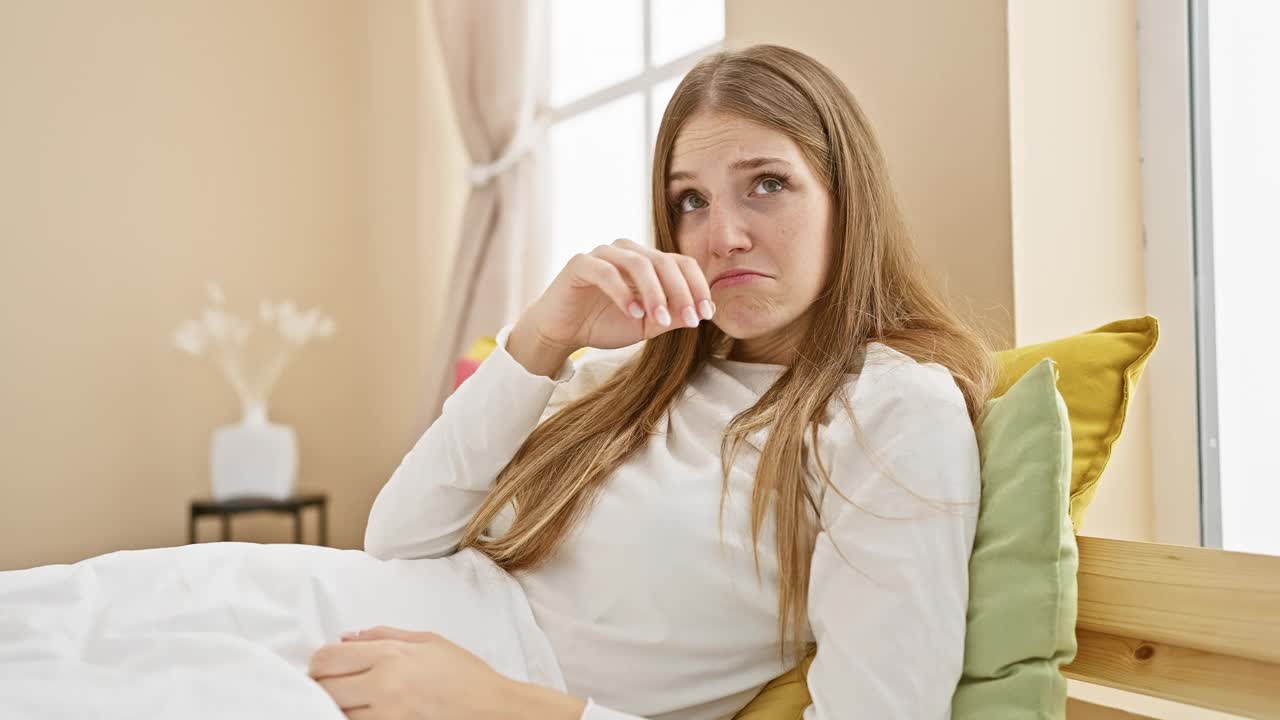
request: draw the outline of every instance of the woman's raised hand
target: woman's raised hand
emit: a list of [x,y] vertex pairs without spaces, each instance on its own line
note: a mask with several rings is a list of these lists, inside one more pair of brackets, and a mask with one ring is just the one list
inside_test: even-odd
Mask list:
[[508,338],[507,351],[533,373],[551,376],[571,353],[581,347],[608,348],[624,347],[681,327],[694,327],[713,316],[715,311],[705,274],[691,257],[675,253],[666,253],[630,240],[621,239],[572,258],[538,300],[521,317]]

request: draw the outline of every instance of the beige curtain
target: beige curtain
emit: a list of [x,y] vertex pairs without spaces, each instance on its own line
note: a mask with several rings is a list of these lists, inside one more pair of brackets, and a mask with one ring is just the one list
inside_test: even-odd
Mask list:
[[433,0],[432,7],[458,125],[471,163],[465,180],[472,187],[463,214],[461,231],[434,356],[433,385],[427,413],[433,421],[452,388],[455,362],[477,337],[495,334],[503,325],[514,321],[542,288],[548,217],[545,207],[545,117],[549,105],[546,0]]

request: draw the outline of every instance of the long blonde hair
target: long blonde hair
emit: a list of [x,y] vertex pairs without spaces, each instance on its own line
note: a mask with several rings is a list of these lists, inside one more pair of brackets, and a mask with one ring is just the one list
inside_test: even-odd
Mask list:
[[[932,287],[907,233],[873,129],[846,86],[824,66],[800,52],[778,46],[758,45],[705,57],[679,84],[662,118],[654,156],[651,197],[657,249],[676,253],[675,215],[664,188],[672,150],[681,126],[697,112],[715,111],[733,114],[785,134],[797,144],[832,199],[832,261],[823,291],[809,310],[809,323],[791,365],[754,405],[734,418],[724,430],[722,514],[730,464],[744,436],[758,429],[770,428],[755,474],[751,523],[753,547],[767,512],[774,511],[779,570],[779,646],[786,649],[805,623],[815,525],[814,506],[807,480],[817,475],[832,483],[816,453],[819,424],[834,398],[849,404],[841,391],[849,374],[859,372],[867,342],[879,341],[921,362],[939,363],[951,371],[975,422],[993,382],[994,364],[980,336],[957,317]],[[610,475],[647,442],[682,391],[709,358],[722,352],[732,341],[710,322],[653,337],[601,387],[575,400],[537,427],[497,478],[495,486],[464,531],[460,547],[475,547],[509,572],[527,571],[545,562],[584,515]],[[482,536],[500,511],[513,501],[517,512],[509,530],[496,539]]]

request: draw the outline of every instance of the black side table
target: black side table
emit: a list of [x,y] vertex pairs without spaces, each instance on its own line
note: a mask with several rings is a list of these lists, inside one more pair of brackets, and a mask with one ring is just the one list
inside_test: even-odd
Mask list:
[[229,541],[231,534],[231,518],[235,515],[250,512],[292,513],[294,520],[294,542],[302,544],[302,510],[307,507],[316,507],[318,515],[319,544],[327,547],[327,496],[324,492],[294,496],[280,500],[268,498],[237,498],[223,501],[205,500],[193,500],[190,505],[189,526],[189,542],[194,544],[196,540],[196,525],[199,518],[210,514],[221,517],[222,541]]

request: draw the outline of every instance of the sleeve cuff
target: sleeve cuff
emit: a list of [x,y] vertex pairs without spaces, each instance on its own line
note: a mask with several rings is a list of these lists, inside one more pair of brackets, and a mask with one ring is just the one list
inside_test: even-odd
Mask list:
[[556,385],[568,382],[574,376],[574,366],[571,359],[566,359],[564,363],[553,377],[549,378],[531,373],[510,355],[507,349],[507,343],[514,324],[510,324],[502,328],[495,337],[496,347],[492,354],[502,364],[512,366],[527,378],[535,378],[539,380],[549,380]]

